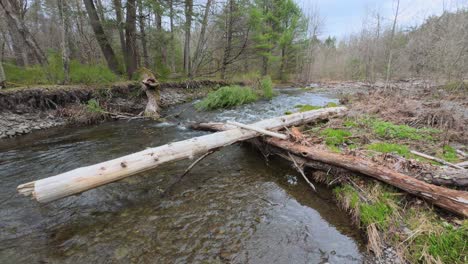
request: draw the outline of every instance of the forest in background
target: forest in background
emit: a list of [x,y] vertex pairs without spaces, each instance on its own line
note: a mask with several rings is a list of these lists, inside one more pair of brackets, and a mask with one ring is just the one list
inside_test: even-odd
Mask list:
[[101,83],[134,78],[138,68],[144,67],[154,71],[159,79],[214,78],[242,80],[261,75],[270,75],[273,79],[283,81],[310,82],[320,80],[360,80],[374,82],[379,79],[421,78],[463,82],[468,71],[468,9],[464,8],[428,18],[422,25],[410,29],[398,25],[399,4],[397,0],[393,17],[384,17],[377,12],[372,12],[364,18],[362,30],[338,41],[334,36],[322,36],[327,26],[319,10],[304,11],[292,0],[120,0],[0,0],[0,55],[8,85],[37,84]]

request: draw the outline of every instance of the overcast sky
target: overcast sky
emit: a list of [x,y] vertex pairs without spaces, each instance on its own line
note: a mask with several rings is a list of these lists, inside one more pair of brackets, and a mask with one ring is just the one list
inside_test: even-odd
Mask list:
[[[378,12],[384,17],[384,22],[390,24],[396,9],[395,0],[295,0],[306,13],[311,10],[318,9],[320,15],[324,20],[324,25],[321,37],[323,38],[329,35],[334,36],[341,39],[350,33],[359,32],[362,27],[363,21],[367,14],[372,14]],[[398,22],[399,26],[407,27],[421,24],[428,16],[441,14],[444,10],[455,10],[458,8],[468,8],[468,0],[400,0],[400,12]]]

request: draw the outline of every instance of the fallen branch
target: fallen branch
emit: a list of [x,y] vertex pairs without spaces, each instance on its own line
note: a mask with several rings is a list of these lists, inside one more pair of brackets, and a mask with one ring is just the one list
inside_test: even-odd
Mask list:
[[438,162],[445,165],[453,167],[459,169],[464,170],[464,168],[454,164],[446,161],[442,159],[437,158],[423,153],[417,151],[411,150],[410,152],[415,155],[431,160]]
[[[384,182],[416,196],[420,197],[440,207],[457,214],[468,217],[468,192],[450,189],[430,184],[395,171],[375,163],[369,160],[354,156],[339,154],[317,149],[313,147],[305,146],[301,144],[274,138],[263,138],[262,141],[285,152],[292,153],[308,161],[305,165],[309,162],[319,162],[342,168],[352,172],[366,175]],[[230,127],[217,124],[213,124],[212,129],[230,129]],[[199,124],[198,127],[208,128],[211,124]]]
[[[108,161],[85,167],[80,168],[51,177],[19,185],[17,188],[18,192],[24,195],[33,197],[39,202],[43,203],[52,201],[92,189],[159,166],[165,163],[184,159],[203,154],[212,150],[238,142],[259,136],[259,133],[234,127],[232,130],[207,135],[172,143],[149,149]],[[260,121],[251,125],[261,128],[273,130],[280,129],[284,126],[293,126],[323,120],[335,116],[344,114],[347,108],[341,107],[335,107],[310,111],[277,117]]]
[[267,143],[298,155],[310,160],[314,160],[341,167],[345,169],[363,174],[379,180],[396,187],[400,189],[429,201],[435,205],[457,214],[468,217],[468,192],[450,189],[430,184],[416,179],[410,176],[405,175],[379,165],[371,161],[358,157],[339,154],[316,149],[287,141],[283,141],[272,138],[263,139]]
[[304,179],[315,192],[316,192],[316,188],[315,187],[309,180],[305,174],[303,168],[303,166],[299,166],[294,157],[288,151],[288,155],[289,157],[292,161],[297,170],[302,176]]

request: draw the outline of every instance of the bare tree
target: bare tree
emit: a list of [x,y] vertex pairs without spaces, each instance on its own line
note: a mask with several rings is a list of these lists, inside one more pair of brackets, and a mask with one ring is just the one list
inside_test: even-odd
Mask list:
[[200,59],[203,47],[204,47],[206,41],[205,37],[206,31],[208,24],[208,18],[212,2],[212,0],[207,0],[207,2],[205,8],[201,29],[199,37],[195,51],[193,58],[193,60],[191,70],[189,77],[192,78],[197,70],[200,63]]
[[137,68],[137,61],[138,53],[137,55],[136,26],[136,0],[127,0],[125,31],[126,45],[126,64],[127,76],[130,80]]
[[190,74],[191,70],[190,50],[191,32],[192,23],[193,7],[193,0],[185,0],[185,30],[184,51],[184,72],[188,75]]
[[5,88],[6,86],[6,76],[3,67],[3,56],[4,52],[3,52],[5,44],[3,40],[1,41],[0,42],[0,89]]
[[126,55],[125,38],[124,28],[124,24],[122,12],[122,5],[121,0],[113,0],[114,9],[115,9],[116,18],[117,26],[119,33],[119,37],[122,53],[125,59]]
[[386,70],[386,74],[385,89],[389,88],[388,87],[391,71],[392,62],[393,56],[393,42],[395,34],[396,27],[399,10],[399,8],[400,0],[396,0],[397,3],[396,10],[393,22],[390,39],[389,44],[389,50],[388,61]]
[[228,4],[227,11],[227,16],[225,30],[225,44],[224,48],[222,64],[221,69],[221,78],[224,79],[226,78],[226,72],[228,64],[229,59],[231,55],[232,43],[232,37],[234,14],[234,0],[229,0],[227,6]]
[[[33,55],[39,64],[43,65],[47,65],[47,59],[44,53],[34,38],[25,25],[23,20],[20,17],[19,10],[23,10],[24,8],[19,6],[17,1],[13,0],[0,0],[0,4],[5,14],[10,30],[13,30],[18,36],[17,41],[24,44],[23,48],[24,47],[28,49]],[[22,50],[23,57],[27,57],[27,51]]]
[[142,45],[143,55],[143,63],[144,67],[149,68],[150,68],[150,64],[149,59],[147,44],[147,39],[145,25],[145,19],[146,17],[144,13],[143,7],[142,0],[138,0],[139,18],[140,37]]
[[120,73],[117,60],[115,54],[105,33],[100,20],[97,13],[96,8],[92,0],[83,0],[85,7],[87,11],[90,22],[91,25],[102,52],[106,60],[108,67],[115,73]]
[[63,65],[64,77],[63,83],[67,85],[70,81],[70,51],[68,38],[70,25],[69,20],[69,13],[68,4],[63,0],[57,0],[58,7],[61,24],[61,35],[62,57],[62,61]]
[[169,9],[170,29],[170,64],[171,72],[175,72],[175,41],[174,22],[174,18],[175,14],[174,9],[174,0],[168,0],[169,4]]

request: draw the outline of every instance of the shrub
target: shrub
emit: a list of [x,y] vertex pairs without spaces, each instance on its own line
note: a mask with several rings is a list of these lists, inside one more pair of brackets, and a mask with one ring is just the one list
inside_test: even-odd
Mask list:
[[263,78],[260,83],[261,89],[262,89],[263,97],[267,99],[272,99],[276,94],[273,89],[273,83],[270,76],[267,76]]
[[220,108],[227,108],[240,105],[245,104],[256,101],[258,97],[252,89],[248,87],[232,86],[225,86],[213,92],[211,92],[200,102],[194,106],[199,110],[212,110]]

